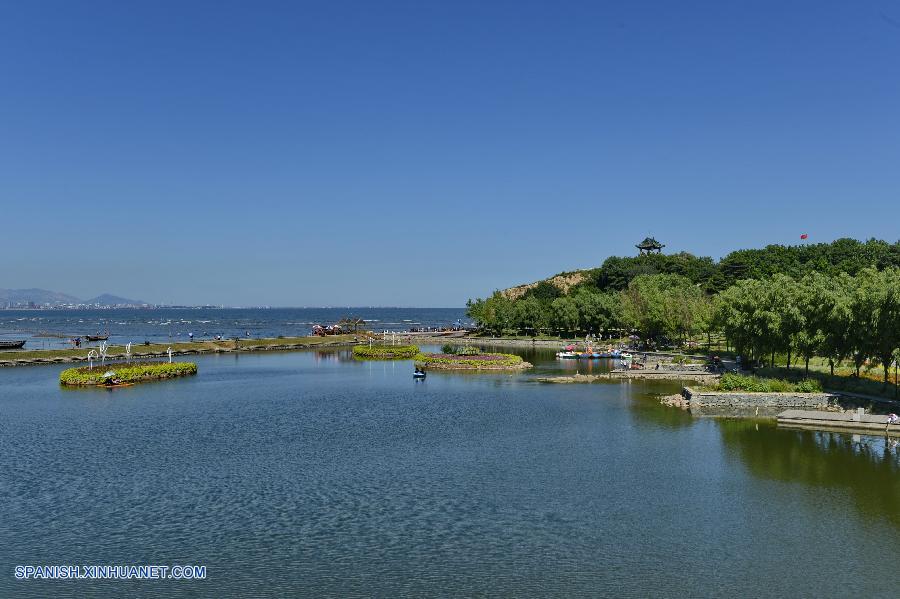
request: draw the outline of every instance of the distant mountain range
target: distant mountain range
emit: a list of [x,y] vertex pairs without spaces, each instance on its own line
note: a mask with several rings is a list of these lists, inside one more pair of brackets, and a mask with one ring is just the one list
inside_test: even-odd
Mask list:
[[0,307],[7,305],[26,305],[30,303],[37,305],[50,305],[54,306],[70,304],[95,305],[107,307],[125,305],[145,305],[147,302],[122,297],[107,293],[102,294],[90,299],[85,300],[63,293],[36,288],[28,289],[0,289]]

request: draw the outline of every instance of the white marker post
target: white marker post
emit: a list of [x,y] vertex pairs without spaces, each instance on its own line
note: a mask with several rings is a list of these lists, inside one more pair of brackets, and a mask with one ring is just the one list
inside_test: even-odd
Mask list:
[[132,343],[130,342],[126,344],[125,352],[126,354],[126,361],[130,363],[131,355]]
[[172,348],[170,347],[167,348],[168,359],[169,363],[172,363]]
[[89,361],[89,369],[92,370],[93,366],[93,359],[97,357],[97,353],[93,350],[90,350],[87,356],[87,357]]
[[105,360],[107,356],[108,342],[104,341],[100,343],[99,350],[100,354],[101,364],[105,363]]

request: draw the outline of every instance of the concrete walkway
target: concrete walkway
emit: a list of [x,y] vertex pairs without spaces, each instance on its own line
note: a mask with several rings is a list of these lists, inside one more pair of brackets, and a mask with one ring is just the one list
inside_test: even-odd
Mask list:
[[847,412],[841,413],[821,411],[801,410],[787,410],[777,415],[778,425],[793,428],[807,428],[853,432],[871,434],[876,433],[900,436],[900,424],[887,425],[888,416],[882,415],[873,415],[856,412]]

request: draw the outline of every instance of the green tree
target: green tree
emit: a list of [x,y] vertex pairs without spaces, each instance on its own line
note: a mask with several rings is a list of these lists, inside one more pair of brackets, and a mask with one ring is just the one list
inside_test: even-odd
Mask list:
[[638,276],[629,283],[628,288],[621,293],[622,313],[624,324],[640,332],[642,337],[648,339],[656,339],[662,335],[675,335],[686,329],[684,311],[681,306],[686,302],[683,296],[699,292],[688,279],[679,275],[659,274]]
[[855,280],[846,273],[842,273],[836,277],[828,279],[828,288],[824,290],[820,296],[821,308],[823,312],[821,354],[829,360],[830,374],[834,377],[834,365],[849,357],[853,350],[853,328],[852,291],[855,285]]
[[812,272],[803,277],[798,283],[794,297],[795,305],[801,316],[800,328],[794,334],[793,344],[797,349],[799,355],[804,358],[805,371],[808,375],[810,359],[817,353],[823,350],[828,315],[831,308],[831,279],[827,276],[817,272]]
[[537,298],[533,296],[515,301],[514,315],[516,328],[532,334],[538,334],[542,328],[546,327],[546,320],[547,312],[543,303]]
[[900,344],[900,271],[893,269],[879,271],[873,268],[864,268],[856,278],[854,313],[855,319],[854,325],[864,332],[856,337],[858,348],[861,354],[877,358],[882,365],[885,385],[889,382],[889,370],[892,363],[894,354]]
[[572,298],[566,297],[556,298],[550,305],[551,321],[555,329],[561,332],[573,332],[577,330],[579,319],[579,311],[576,303]]
[[765,345],[762,336],[767,325],[761,311],[766,286],[760,281],[753,279],[745,279],[738,282],[720,293],[717,310],[716,320],[729,342],[739,354],[750,360],[760,360],[765,352]]
[[601,333],[619,327],[621,321],[620,310],[620,304],[617,297],[612,294],[592,291],[585,289],[580,289],[572,297],[578,310],[579,318],[578,328],[584,332]]

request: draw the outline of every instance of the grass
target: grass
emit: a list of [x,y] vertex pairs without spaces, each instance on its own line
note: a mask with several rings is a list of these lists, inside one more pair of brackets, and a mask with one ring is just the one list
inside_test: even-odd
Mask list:
[[196,374],[197,370],[196,364],[188,362],[149,362],[145,363],[128,363],[112,364],[104,366],[72,368],[60,372],[60,383],[69,386],[81,386],[102,385],[104,381],[104,374],[113,371],[118,382],[129,383],[163,379]]
[[[211,352],[235,349],[235,342],[232,338],[219,341],[210,340],[206,341],[183,342],[145,345],[136,343],[132,345],[132,356],[139,357],[150,354],[164,355],[170,346],[174,353],[189,351]],[[250,339],[239,339],[238,344],[239,349],[251,349],[271,346],[294,345],[304,345],[311,346],[353,341],[355,334],[321,337],[316,336],[304,337],[289,337]],[[6,351],[0,352],[0,361],[9,360],[27,360],[45,358],[79,358],[86,359],[88,352],[97,346],[85,346],[77,349]],[[125,357],[125,346],[117,345],[108,347],[107,354],[109,358]],[[364,336],[360,334],[355,337]]]
[[834,377],[830,376],[826,366],[822,369],[811,364],[810,372],[806,374],[802,368],[793,368],[789,369],[782,367],[757,369],[757,373],[763,376],[778,378],[795,381],[805,378],[817,380],[823,389],[866,395],[888,399],[897,399],[897,390],[892,380],[888,385],[883,384],[881,368],[877,367],[862,370],[858,379],[855,375],[855,368],[847,367],[836,368]]
[[415,345],[396,346],[376,345],[358,345],[353,348],[353,354],[356,359],[378,359],[382,360],[399,359],[403,360],[415,357],[419,352],[419,347]]

